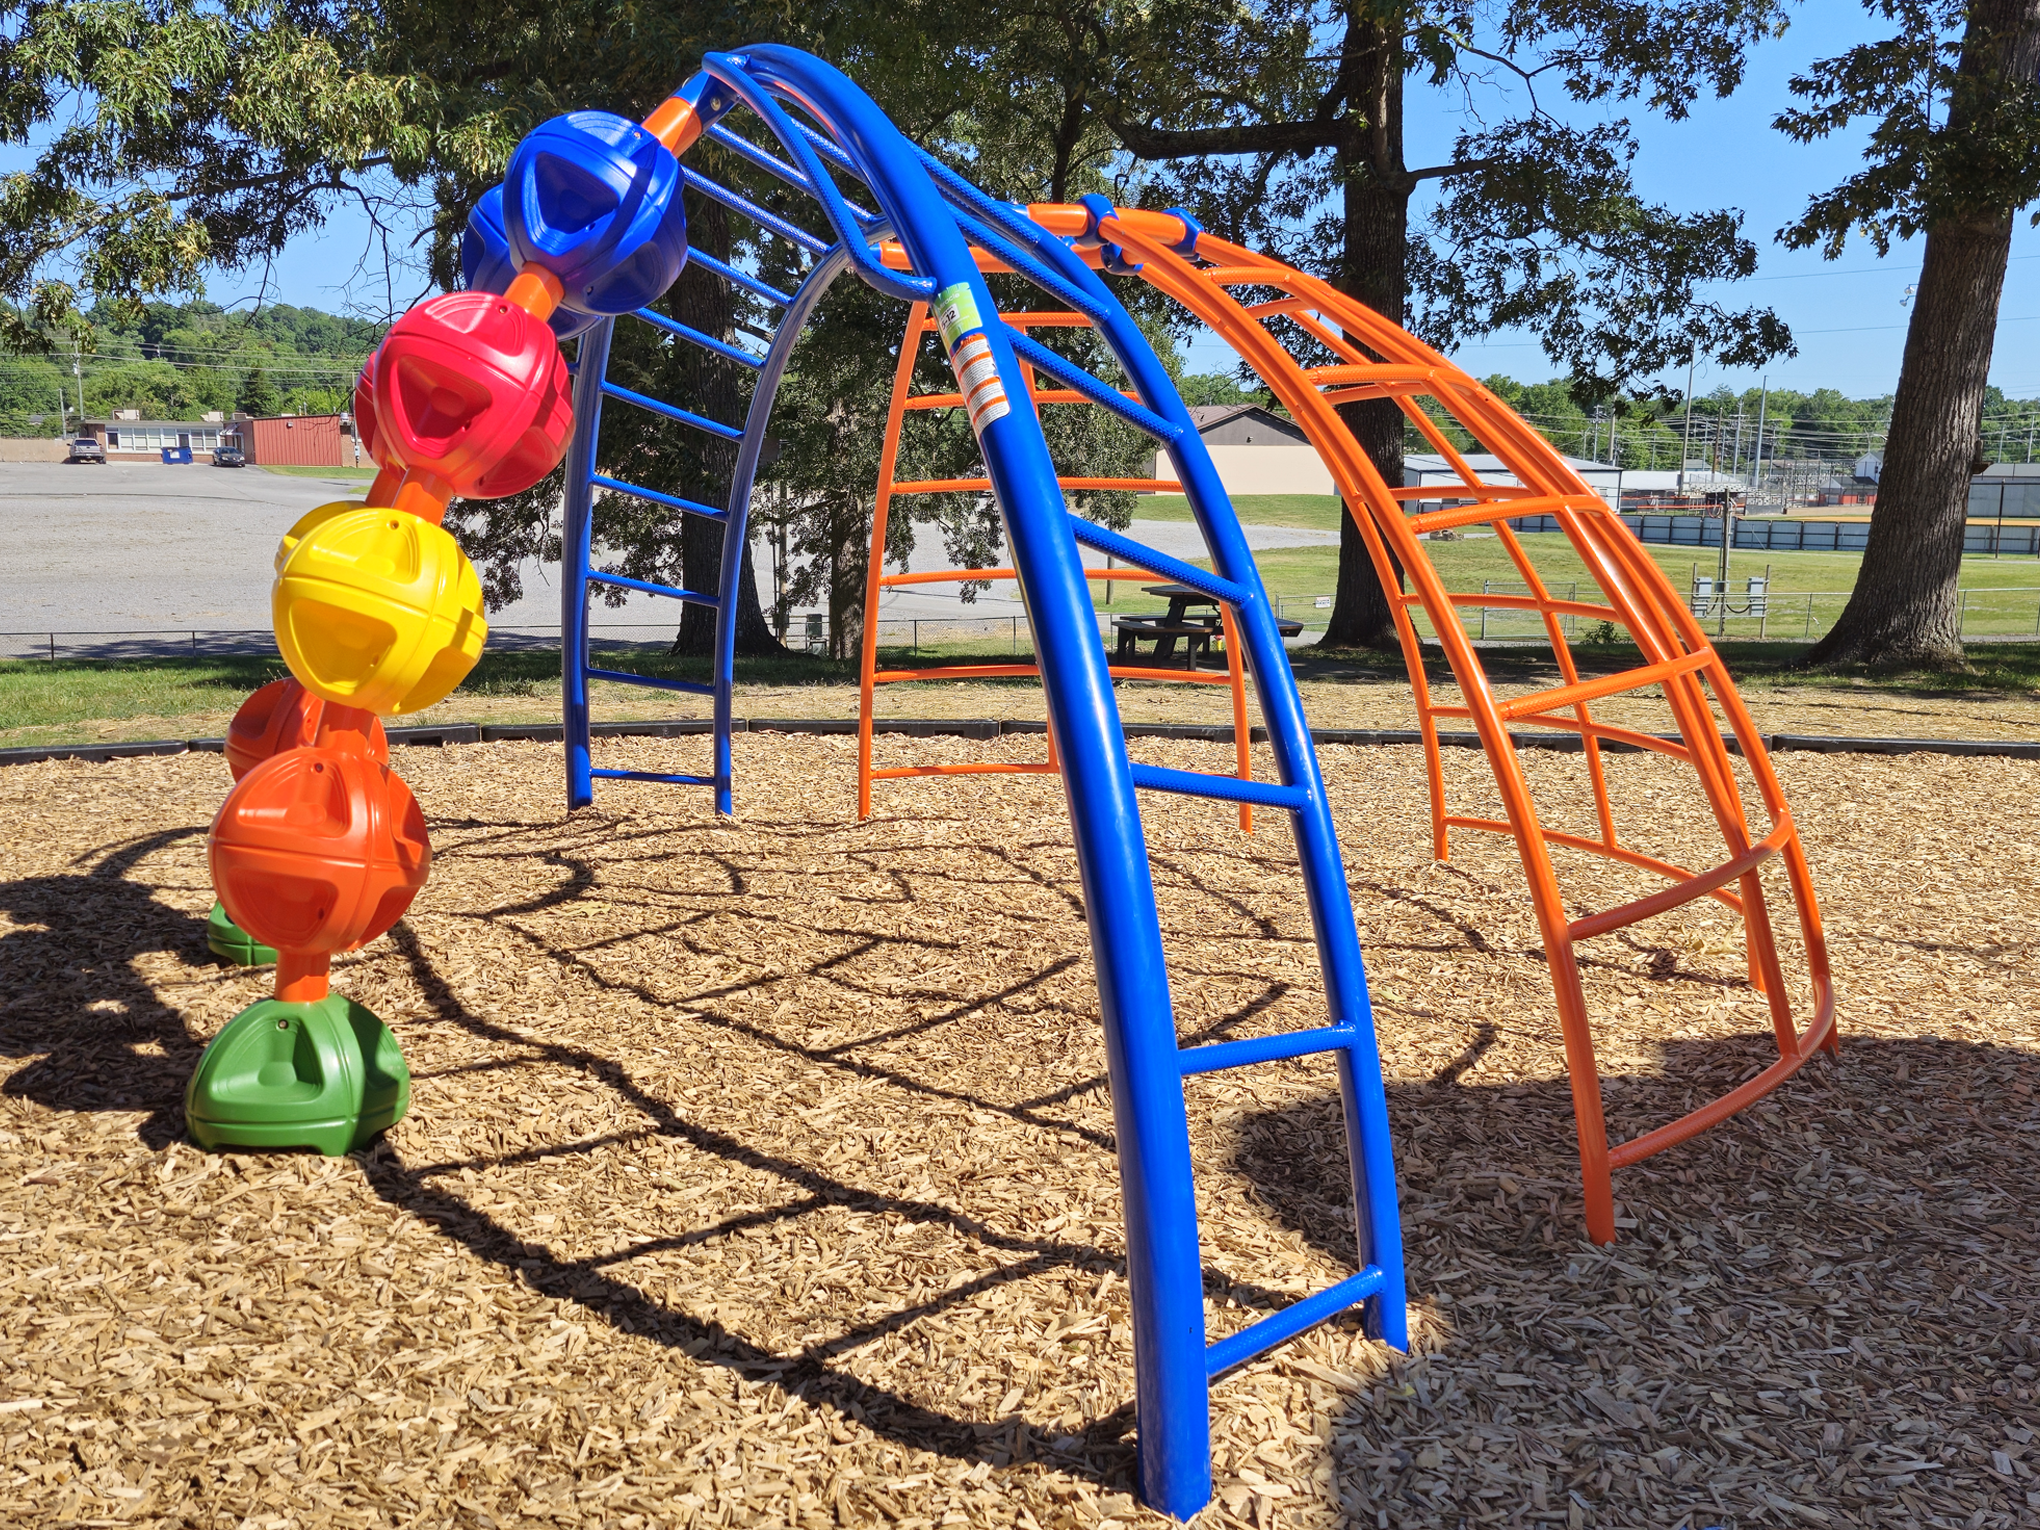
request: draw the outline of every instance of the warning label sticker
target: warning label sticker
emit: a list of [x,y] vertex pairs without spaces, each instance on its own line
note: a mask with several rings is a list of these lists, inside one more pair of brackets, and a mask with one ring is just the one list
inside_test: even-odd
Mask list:
[[973,430],[981,434],[985,427],[1010,413],[1010,404],[988,340],[981,330],[965,336],[952,352],[951,361]]
[[974,295],[968,283],[957,283],[943,289],[935,301],[935,313],[945,351],[953,351],[960,336],[967,332],[981,327],[981,319]]

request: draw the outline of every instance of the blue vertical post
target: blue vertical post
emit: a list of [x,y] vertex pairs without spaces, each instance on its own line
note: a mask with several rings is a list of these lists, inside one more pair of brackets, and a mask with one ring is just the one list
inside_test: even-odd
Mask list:
[[601,390],[614,324],[614,319],[601,322],[580,337],[573,393],[575,424],[566,454],[562,528],[561,639],[564,750],[569,811],[593,804],[588,693],[588,591],[592,530],[592,482],[600,424]]
[[[1186,1113],[1153,885],[1124,736],[1085,578],[1052,461],[1031,410],[1022,406],[984,424],[979,439],[1034,633],[1051,725],[1057,737],[1101,999],[1125,1206],[1136,1359],[1140,1488],[1150,1506],[1186,1519],[1210,1501],[1211,1482],[1203,1291]],[[937,294],[966,294],[980,316],[998,312],[967,243],[905,139],[852,82],[832,67],[790,48],[763,44],[734,59],[711,54],[705,63],[747,100],[817,181],[822,168],[756,81],[781,81],[856,148],[883,210],[897,229],[917,272],[932,279]],[[1010,393],[1019,395],[1021,373],[1000,325],[981,327],[993,365]]]
[[1182,429],[1168,450],[1218,574],[1248,588],[1236,615],[1281,782],[1306,790],[1306,803],[1295,815],[1296,844],[1333,1024],[1353,1028],[1354,1039],[1337,1053],[1362,1266],[1376,1262],[1385,1274],[1382,1291],[1367,1300],[1364,1320],[1369,1335],[1406,1349],[1407,1317],[1401,1235],[1385,1100],[1363,960],[1329,803],[1298,691],[1268,597],[1222,482],[1173,384],[1135,325],[1100,279],[1058,240],[1042,237],[1030,227],[1031,243],[1049,266],[1097,302],[1106,320],[1098,326],[1145,404]]

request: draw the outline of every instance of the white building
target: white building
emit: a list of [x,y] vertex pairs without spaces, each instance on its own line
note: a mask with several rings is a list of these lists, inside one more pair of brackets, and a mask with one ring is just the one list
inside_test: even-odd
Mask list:
[[[1230,497],[1283,494],[1336,495],[1331,474],[1301,428],[1259,405],[1192,405],[1188,411],[1207,447],[1224,488]],[[1166,459],[1158,455],[1152,476],[1167,479],[1175,476]]]
[[[1638,476],[1615,466],[1567,456],[1562,459],[1610,506],[1618,509],[1621,490]],[[1441,454],[1406,454],[1404,461],[1404,486],[1446,485],[1462,482],[1458,470]],[[1491,454],[1471,453],[1464,460],[1483,482],[1501,486],[1516,486],[1520,480],[1503,468],[1500,460]],[[1438,501],[1421,501],[1424,509],[1434,509],[1446,504],[1466,502],[1470,496],[1442,491]],[[1412,513],[1418,513],[1418,501],[1405,504]]]

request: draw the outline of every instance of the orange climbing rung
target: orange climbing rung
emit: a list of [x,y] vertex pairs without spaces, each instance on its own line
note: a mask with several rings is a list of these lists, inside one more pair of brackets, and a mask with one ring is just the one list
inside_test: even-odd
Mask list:
[[1568,927],[1568,935],[1575,940],[1591,938],[1650,918],[1695,900],[1737,880],[1775,855],[1794,831],[1789,815],[1774,831],[1738,857],[1712,870],[1688,879],[1652,895],[1573,921]]
[[1218,285],[1257,283],[1281,286],[1287,273],[1278,267],[1246,266],[1214,266],[1200,268],[1196,274]]
[[1438,380],[1436,368],[1419,366],[1366,363],[1362,364],[1340,364],[1304,369],[1301,374],[1303,380],[1314,385],[1357,383],[1414,383],[1435,384]]
[[[915,395],[902,402],[902,410],[911,411],[961,407],[963,402],[962,395],[953,393]],[[1091,399],[1072,390],[1034,390],[1029,395],[1035,403],[1091,403]],[[1137,402],[1138,394],[1122,390],[1124,396]]]
[[1456,483],[1395,486],[1384,491],[1396,501],[1441,499],[1463,497],[1479,497],[1489,499],[1522,499],[1545,496],[1537,489],[1518,486],[1460,482]]
[[1642,688],[1694,671],[1714,661],[1715,656],[1711,650],[1702,650],[1675,659],[1602,678],[1547,690],[1496,704],[1497,716],[1507,720]]
[[[878,583],[881,588],[937,583],[994,581],[1017,578],[1017,570],[1010,568],[942,570],[880,576]],[[1135,568],[1117,568],[1109,569],[1092,567],[1083,570],[1088,579],[1104,581],[1146,580],[1160,577],[1152,572]]]
[[1400,399],[1431,396],[1433,392],[1432,385],[1418,382],[1382,382],[1332,388],[1320,395],[1327,404],[1335,408],[1345,404],[1382,399]]
[[1467,591],[1452,592],[1450,598],[1453,605],[1471,608],[1485,606],[1507,609],[1535,610],[1613,622],[1621,620],[1621,614],[1613,607],[1595,603],[1546,597],[1503,595]]
[[1480,503],[1451,507],[1410,517],[1406,523],[1413,534],[1419,534],[1500,519],[1555,514],[1568,509],[1590,508],[1582,505],[1580,496],[1560,495],[1510,499],[1498,498]]
[[[1527,715],[1515,720],[1526,725],[1573,733],[1603,741],[1615,742],[1682,760],[1691,760],[1691,752],[1681,742],[1602,722],[1538,715]],[[1461,706],[1425,705],[1419,709],[1428,718],[1463,719],[1472,720],[1472,708]]]
[[[995,664],[991,665],[952,665],[921,669],[897,670],[874,670],[872,677],[875,684],[933,680],[973,678],[1030,678],[1038,676],[1038,668],[1032,664]],[[1229,673],[1146,667],[1108,665],[1108,670],[1115,679],[1150,680],[1209,685],[1228,685],[1232,683]]]
[[[1056,481],[1060,488],[1079,491],[1182,492],[1181,482],[1141,478],[1058,477]],[[991,492],[992,485],[988,478],[961,478],[900,482],[891,485],[891,492],[898,495],[956,492]]]
[[[1647,870],[1681,882],[1691,879],[1694,873],[1683,867],[1620,846],[1546,828],[1539,831],[1544,841],[1614,859],[1642,870]],[[1502,820],[1454,815],[1446,819],[1451,826],[1513,834],[1512,827]],[[1742,899],[1724,886],[1707,894],[1737,912],[1742,911]]]
[[994,762],[965,762],[930,766],[896,767],[870,770],[868,780],[903,779],[917,777],[984,774],[1055,774],[1060,766],[1045,761],[1012,763]]

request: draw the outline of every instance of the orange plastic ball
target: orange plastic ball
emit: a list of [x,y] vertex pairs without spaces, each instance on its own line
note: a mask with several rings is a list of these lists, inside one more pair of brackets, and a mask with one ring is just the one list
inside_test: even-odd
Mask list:
[[287,953],[324,954],[355,949],[382,934],[401,917],[425,882],[432,857],[422,815],[407,785],[386,765],[359,754],[316,745],[282,752],[257,766],[239,781],[216,816],[207,845],[215,891],[233,921],[260,942]]
[[223,753],[236,782],[262,762],[289,749],[319,745],[364,755],[386,765],[389,760],[389,747],[382,721],[372,712],[329,702],[307,691],[295,678],[286,678],[262,687],[242,704],[229,727]]

